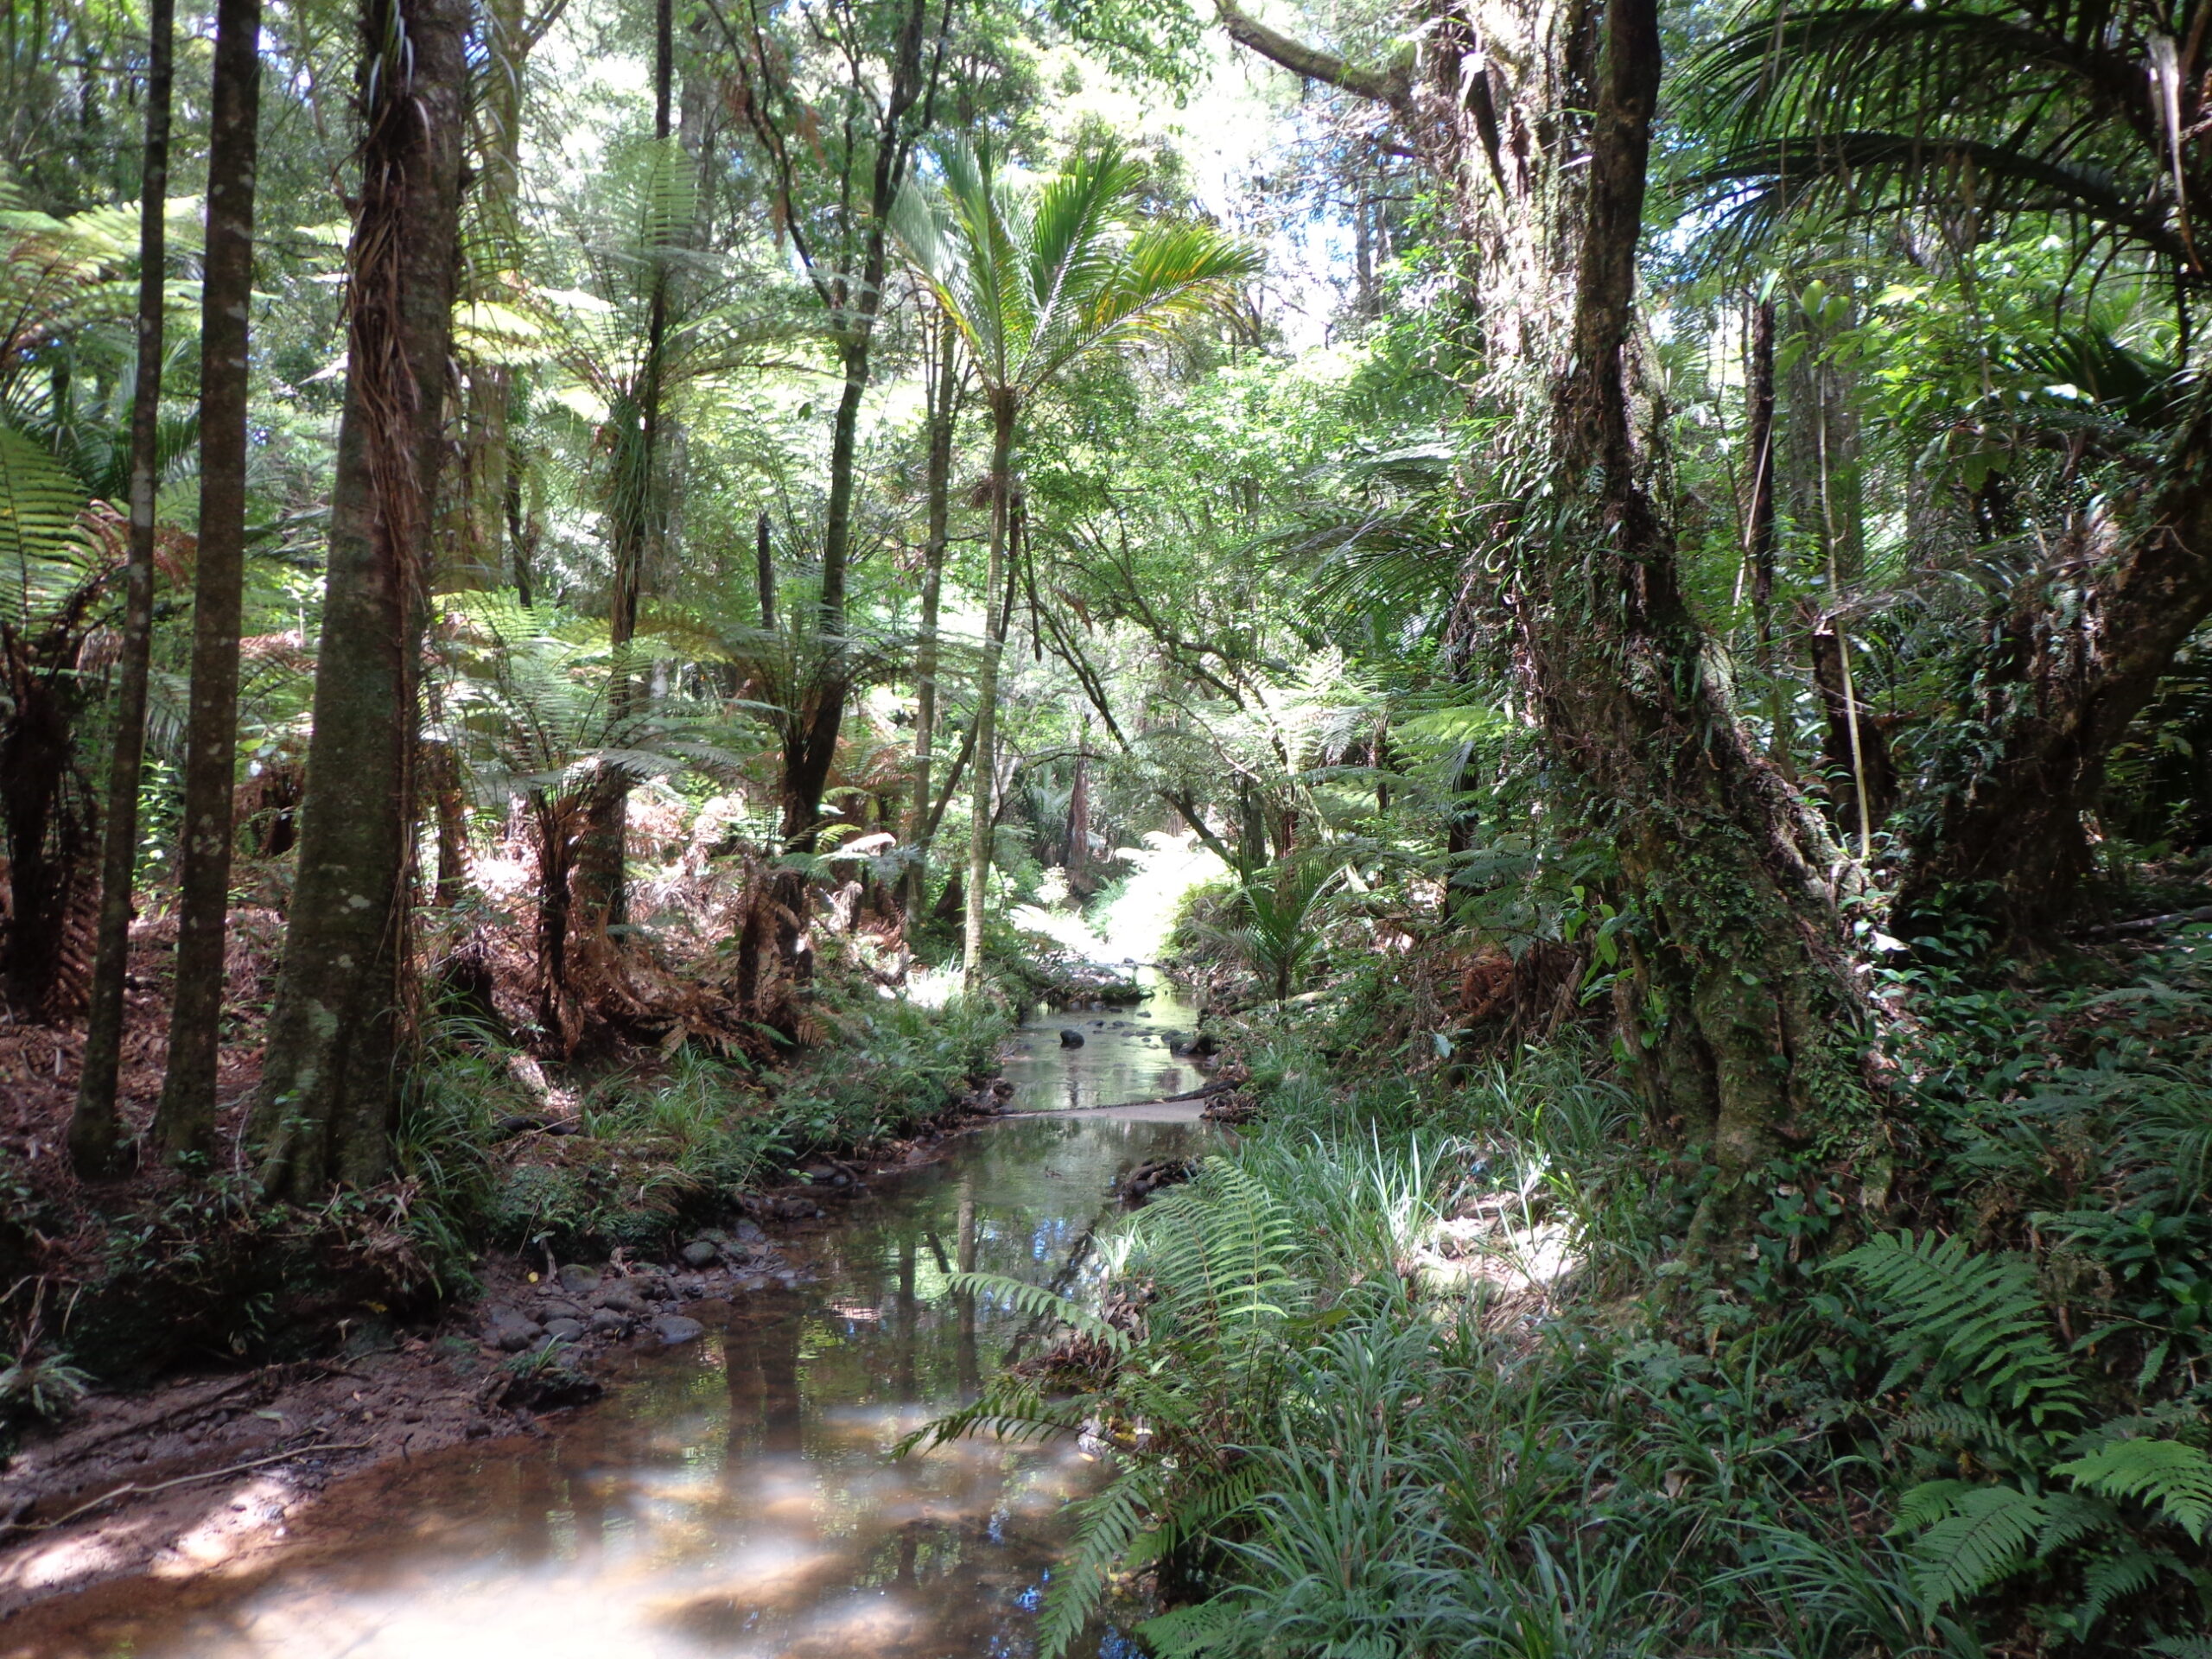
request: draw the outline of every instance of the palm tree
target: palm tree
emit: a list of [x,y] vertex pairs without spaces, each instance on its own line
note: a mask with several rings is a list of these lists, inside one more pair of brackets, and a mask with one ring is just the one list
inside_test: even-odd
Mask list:
[[895,201],[891,226],[900,247],[967,346],[993,425],[985,643],[978,677],[974,792],[963,967],[971,988],[980,979],[984,899],[992,842],[996,685],[1006,624],[998,596],[1006,572],[1014,444],[1022,416],[1035,397],[1075,363],[1225,302],[1260,264],[1255,251],[1205,223],[1134,222],[1144,169],[1110,142],[1071,155],[1055,175],[1039,184],[1001,174],[988,148],[952,147],[938,157],[939,178],[933,187],[908,186]]

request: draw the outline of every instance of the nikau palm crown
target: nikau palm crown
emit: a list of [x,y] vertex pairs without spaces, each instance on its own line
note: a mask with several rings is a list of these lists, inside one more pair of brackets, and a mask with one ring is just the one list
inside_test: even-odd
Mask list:
[[992,416],[991,511],[985,645],[977,688],[976,762],[963,946],[964,970],[972,985],[981,976],[985,890],[993,842],[996,681],[1005,630],[997,596],[1006,575],[1013,444],[1017,424],[1031,400],[1077,360],[1225,303],[1241,282],[1261,268],[1256,251],[1206,224],[1154,222],[1132,226],[1146,174],[1109,143],[1078,153],[1041,184],[1000,173],[988,147],[953,146],[938,156],[936,187],[908,185],[893,204],[893,231],[901,248],[967,346]]

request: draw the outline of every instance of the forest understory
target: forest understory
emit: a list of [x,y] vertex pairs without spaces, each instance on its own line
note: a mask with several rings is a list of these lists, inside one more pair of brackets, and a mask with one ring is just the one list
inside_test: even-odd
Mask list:
[[[812,1602],[950,1586],[909,1649],[944,1659],[988,1612],[997,1651],[1185,1659],[2212,1659],[2212,417],[2199,203],[2212,199],[2212,7],[2163,0],[0,0],[0,1650],[37,1653],[86,1588],[301,1575],[427,1451],[558,1444],[688,1355],[728,1372],[721,1445],[826,1467],[866,1437],[799,1385],[845,1365],[872,1411],[863,1484],[967,1458],[1014,1491],[1046,1447],[1090,1471],[1052,1503],[1050,1567],[1009,1553],[996,1491],[965,1521],[926,1513]],[[1005,1110],[1039,1003],[1094,1014],[1060,1038],[1205,1063],[1186,1142],[1075,1196],[927,1185],[980,1148],[1055,1145]],[[871,1187],[938,1205],[922,1248],[852,1220]],[[1132,1035],[1155,983],[1191,997],[1203,1027]],[[801,1293],[848,1243],[866,1268],[818,1308]],[[744,1332],[783,1317],[778,1352],[741,1379]],[[750,1524],[737,1473],[698,1536]]]

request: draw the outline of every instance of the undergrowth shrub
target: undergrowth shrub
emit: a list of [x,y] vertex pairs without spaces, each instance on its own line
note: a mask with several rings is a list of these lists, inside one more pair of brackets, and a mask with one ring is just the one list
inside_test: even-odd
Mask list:
[[[1742,1258],[1691,1269],[1681,1259],[1704,1161],[1655,1131],[1579,1039],[1446,1079],[1333,1067],[1292,1022],[1253,1014],[1236,1029],[1263,1119],[1193,1183],[1127,1221],[1092,1291],[1056,1309],[1071,1333],[1059,1365],[1004,1382],[928,1433],[1082,1434],[1116,1469],[1047,1599],[1046,1651],[1065,1647],[1121,1573],[1147,1570],[1174,1605],[1143,1629],[1161,1659],[1770,1654],[1808,1659],[2201,1654],[2212,1609],[2212,1435],[2202,1287],[2212,1272],[2203,1176],[2212,1155],[2212,981],[2190,952],[2151,959],[2120,988],[1994,992],[1952,979],[1912,988],[1927,1047],[1904,1052],[1899,1162],[1933,1179],[1901,1198],[1887,1173],[1782,1160],[1767,1173],[1768,1202]],[[1469,1212],[1558,1232],[1575,1266],[1548,1287],[1438,1275],[1433,1240]],[[977,1283],[1040,1314],[1056,1311],[1042,1292]]]

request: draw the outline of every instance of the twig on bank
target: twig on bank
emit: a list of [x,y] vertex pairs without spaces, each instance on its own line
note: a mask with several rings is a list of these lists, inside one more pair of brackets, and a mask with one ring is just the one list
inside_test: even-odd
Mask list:
[[324,1443],[299,1447],[214,1470],[200,1471],[145,1485],[130,1483],[105,1492],[50,1522],[10,1522],[4,1530],[27,1532],[57,1529],[105,1503],[129,1495],[149,1495],[195,1482],[211,1480],[271,1465],[321,1452],[369,1449],[373,1441],[346,1443]]

